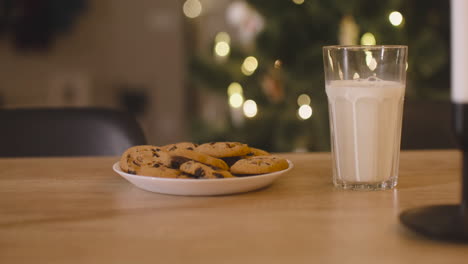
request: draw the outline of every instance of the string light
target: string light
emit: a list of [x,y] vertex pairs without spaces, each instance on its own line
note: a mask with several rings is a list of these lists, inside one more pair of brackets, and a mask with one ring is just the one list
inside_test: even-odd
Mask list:
[[388,18],[391,24],[396,27],[400,25],[403,21],[403,17],[401,13],[397,11],[394,11],[390,13]]
[[184,4],[183,5],[183,14],[189,18],[195,18],[199,16],[201,14],[202,10],[202,6],[199,0],[186,0]]
[[311,101],[310,97],[306,94],[302,94],[298,97],[297,102],[299,106],[305,105],[309,105]]
[[374,35],[372,33],[368,32],[364,34],[363,34],[361,38],[361,45],[374,45],[376,44],[376,40]]
[[275,60],[274,64],[274,68],[278,69],[281,68],[282,64],[282,61],[278,59],[276,60]]
[[234,94],[243,94],[243,90],[242,86],[238,83],[236,82],[232,82],[228,87],[228,91],[227,89],[228,96],[232,96]]
[[304,0],[292,0],[295,4],[300,5],[304,3]]
[[244,101],[244,99],[242,95],[238,93],[234,93],[236,94],[232,94],[229,98],[229,102],[230,106],[234,108],[238,108],[241,107]]
[[243,111],[245,116],[249,118],[255,117],[258,111],[256,102],[252,100],[246,100],[243,105]]
[[231,41],[229,34],[225,32],[220,32],[218,33],[217,33],[215,37],[215,41],[216,43],[221,42],[225,42],[229,44],[230,44],[230,39]]
[[303,105],[299,107],[298,111],[298,115],[300,119],[304,120],[309,119],[312,115],[313,111],[311,106],[307,105]]
[[230,51],[230,47],[228,43],[224,41],[220,41],[215,44],[214,50],[216,55],[223,57],[228,55]]
[[255,70],[256,70],[258,66],[258,62],[256,58],[252,56],[248,56],[244,61],[241,67],[241,69],[242,73],[248,76],[253,74]]

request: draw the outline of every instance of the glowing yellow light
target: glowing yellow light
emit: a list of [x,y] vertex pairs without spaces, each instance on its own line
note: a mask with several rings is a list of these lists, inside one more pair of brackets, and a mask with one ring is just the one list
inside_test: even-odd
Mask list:
[[274,66],[277,70],[278,69],[281,68],[282,64],[282,61],[278,59],[276,61],[275,59]]
[[408,69],[408,63],[406,63],[406,72]]
[[299,106],[305,105],[309,105],[311,101],[310,97],[306,94],[302,94],[298,97],[297,102]]
[[309,119],[312,115],[313,111],[311,107],[312,106],[307,105],[303,105],[299,107],[298,112],[299,117],[304,120]]
[[246,100],[244,104],[243,105],[243,111],[245,116],[249,118],[255,117],[258,111],[257,106],[257,104],[252,100]]
[[373,59],[372,52],[370,51],[365,51],[366,57],[366,62],[367,66],[369,66],[372,59]]
[[364,34],[363,34],[361,38],[361,45],[374,45],[376,44],[376,40],[373,34],[369,32],[368,32]]
[[388,18],[390,22],[393,26],[400,26],[403,21],[403,17],[401,13],[397,11],[394,11],[390,13]]
[[186,16],[190,18],[195,18],[199,16],[201,14],[202,10],[202,6],[199,0],[187,0],[183,5],[183,12],[185,15]]
[[244,75],[249,76],[253,74],[253,72],[248,71],[244,68],[243,64],[241,67],[241,71]]
[[254,73],[258,66],[258,62],[256,58],[252,56],[248,56],[244,61],[241,67],[241,72],[248,76]]
[[242,106],[244,99],[242,95],[238,93],[234,93],[236,94],[232,94],[229,98],[229,102],[230,106],[234,108],[238,108]]
[[229,44],[231,39],[230,38],[229,34],[225,32],[219,32],[215,37],[215,42],[227,42],[225,43]]
[[228,91],[227,89],[228,96],[232,96],[234,94],[243,94],[243,90],[242,86],[238,83],[236,82],[232,82],[228,87]]
[[377,66],[377,62],[373,56],[368,65],[368,66],[371,71],[374,71],[375,70]]
[[[370,70],[373,71],[375,70],[377,66],[377,62],[373,56],[371,51],[365,51],[366,56],[365,61],[366,59],[366,63]],[[358,77],[359,79],[359,74]],[[358,78],[353,78],[356,79]]]
[[300,5],[304,3],[304,0],[292,0],[295,4]]
[[228,55],[230,51],[230,47],[229,44],[223,41],[219,42],[218,41],[215,45],[214,50],[216,54],[217,55],[223,57]]

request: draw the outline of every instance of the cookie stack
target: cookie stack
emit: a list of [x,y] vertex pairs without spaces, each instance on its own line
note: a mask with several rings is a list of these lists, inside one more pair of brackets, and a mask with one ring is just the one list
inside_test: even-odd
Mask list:
[[212,142],[199,145],[189,142],[181,142],[160,147],[149,145],[134,146],[125,151],[121,157],[120,162],[120,167],[124,172],[137,175],[168,178],[197,179],[227,178],[263,174],[278,171],[288,168],[289,164],[286,160],[280,157],[272,155],[264,150],[250,147],[248,145],[237,142]]

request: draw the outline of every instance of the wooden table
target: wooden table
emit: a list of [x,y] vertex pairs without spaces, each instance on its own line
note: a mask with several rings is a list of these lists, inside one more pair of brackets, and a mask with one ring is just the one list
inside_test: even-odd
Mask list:
[[282,155],[293,161],[295,168],[266,189],[238,195],[211,197],[188,197],[164,195],[140,190],[115,174],[110,168],[117,158],[62,158],[0,159],[0,263],[238,263],[468,263],[468,245],[438,242],[424,239],[407,230],[399,224],[397,216],[403,209],[430,204],[455,203],[459,198],[459,153],[455,151],[402,152],[399,188],[389,191],[362,192],[337,190],[332,187],[330,153]]

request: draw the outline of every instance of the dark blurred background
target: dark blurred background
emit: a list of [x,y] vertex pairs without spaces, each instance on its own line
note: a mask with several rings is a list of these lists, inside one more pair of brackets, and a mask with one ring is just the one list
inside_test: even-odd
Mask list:
[[186,140],[200,142],[220,140],[240,141],[272,151],[326,151],[330,150],[327,106],[323,77],[322,46],[337,44],[409,44],[408,74],[402,144],[406,149],[454,147],[451,139],[449,94],[450,88],[450,27],[449,1],[431,0],[381,0],[289,0],[275,1],[257,0],[239,1],[192,0],[180,1],[142,0],[136,1],[112,0],[0,0],[0,108],[60,107],[101,107],[125,110],[135,115],[143,128],[150,144],[160,145]]

